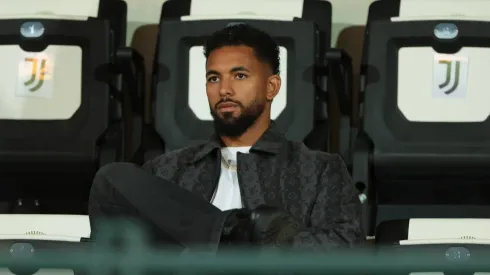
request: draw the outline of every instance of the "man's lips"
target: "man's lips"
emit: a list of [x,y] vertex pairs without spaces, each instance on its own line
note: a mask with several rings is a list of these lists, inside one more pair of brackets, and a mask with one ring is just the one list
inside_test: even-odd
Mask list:
[[226,103],[222,103],[218,105],[218,109],[222,111],[227,111],[232,110],[238,106],[237,104],[228,102],[224,102]]

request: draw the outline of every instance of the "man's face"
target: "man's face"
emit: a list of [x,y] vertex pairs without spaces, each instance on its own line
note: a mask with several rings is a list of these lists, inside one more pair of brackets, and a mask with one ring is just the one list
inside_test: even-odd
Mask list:
[[216,129],[221,135],[233,137],[241,136],[257,119],[264,111],[265,107],[268,102],[267,97],[269,78],[271,75],[270,68],[265,64],[257,59],[252,48],[245,46],[226,46],[212,51],[209,56],[206,65],[206,89],[211,112],[214,119]]

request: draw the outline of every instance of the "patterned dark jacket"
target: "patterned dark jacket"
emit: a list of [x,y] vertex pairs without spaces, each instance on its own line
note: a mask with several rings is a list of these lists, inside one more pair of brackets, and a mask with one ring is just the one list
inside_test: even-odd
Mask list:
[[[324,251],[339,247],[348,247],[362,243],[365,238],[360,225],[360,204],[358,193],[341,157],[323,152],[310,150],[300,142],[289,141],[272,125],[251,149],[249,154],[238,153],[237,160],[238,175],[244,207],[251,209],[263,204],[279,207],[301,222],[304,228],[294,239],[294,247]],[[185,148],[168,153],[146,163],[144,167],[154,174],[200,195],[210,202],[218,183],[221,167],[220,140],[214,136],[210,141],[200,145]]]

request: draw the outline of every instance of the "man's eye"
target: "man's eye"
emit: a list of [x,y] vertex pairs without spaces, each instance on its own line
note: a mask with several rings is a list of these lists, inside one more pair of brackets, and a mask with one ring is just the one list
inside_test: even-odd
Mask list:
[[236,76],[238,79],[243,79],[247,77],[245,74],[238,73]]

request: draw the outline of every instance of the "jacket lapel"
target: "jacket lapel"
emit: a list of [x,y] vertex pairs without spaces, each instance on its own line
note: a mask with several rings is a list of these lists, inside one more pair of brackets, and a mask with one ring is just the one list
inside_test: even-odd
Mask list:
[[204,200],[210,201],[213,195],[218,183],[221,170],[220,162],[221,160],[221,154],[218,152],[221,145],[217,138],[213,136],[209,141],[201,145],[197,152],[191,156],[189,158],[186,162],[186,167],[187,171],[183,171],[181,181],[182,187],[195,193],[203,197]]
[[263,135],[251,149],[249,154],[239,154],[237,160],[239,181],[241,189],[242,199],[246,207],[252,209],[262,204],[266,204],[272,206],[279,206],[283,205],[282,198],[280,194],[280,156],[286,142],[286,138],[276,130],[274,123]]

